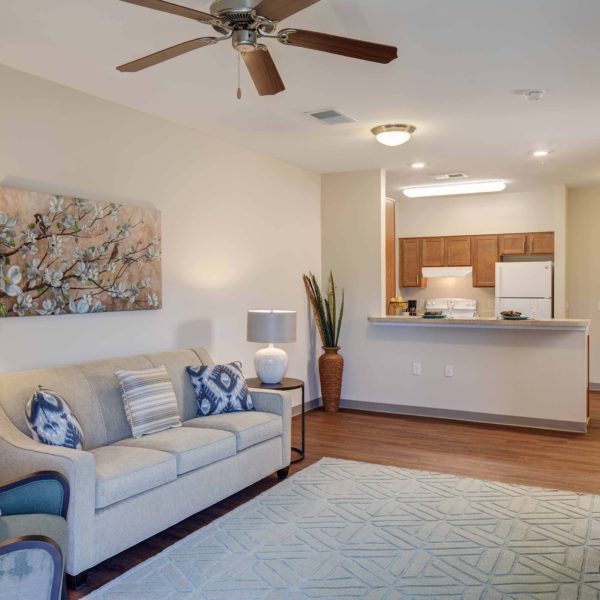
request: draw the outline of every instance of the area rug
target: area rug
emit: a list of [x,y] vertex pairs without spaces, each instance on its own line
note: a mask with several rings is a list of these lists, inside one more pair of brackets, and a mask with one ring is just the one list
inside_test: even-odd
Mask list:
[[325,458],[191,535],[86,597],[90,600],[182,599],[187,600],[279,600],[330,599],[401,600],[421,598],[483,600],[510,599],[600,599],[600,496],[513,485],[365,463]]

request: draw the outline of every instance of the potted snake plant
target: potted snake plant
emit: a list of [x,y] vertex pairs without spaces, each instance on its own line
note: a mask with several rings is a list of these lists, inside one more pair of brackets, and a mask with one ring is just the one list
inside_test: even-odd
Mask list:
[[343,358],[339,353],[339,340],[344,311],[344,293],[343,289],[338,312],[335,283],[332,272],[329,273],[327,295],[324,297],[315,276],[311,273],[303,275],[303,280],[321,340],[324,352],[319,359],[319,373],[323,405],[325,412],[335,412],[339,410],[344,362]]

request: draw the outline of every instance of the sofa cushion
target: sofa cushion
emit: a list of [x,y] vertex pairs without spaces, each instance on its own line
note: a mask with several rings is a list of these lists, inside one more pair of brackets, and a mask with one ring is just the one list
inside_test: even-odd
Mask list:
[[122,398],[126,415],[133,437],[137,438],[172,428],[181,426],[179,407],[171,381],[164,365],[156,368],[131,371],[118,370],[115,374],[119,381],[122,391]]
[[61,549],[63,556],[66,561],[68,546],[68,529],[66,520],[61,516],[42,514],[27,514],[23,515],[10,515],[0,517],[0,544],[5,541],[11,538],[30,535],[45,536],[51,539],[57,543]]
[[233,433],[226,431],[214,429],[203,429],[190,427],[164,431],[137,439],[122,440],[113,445],[164,451],[174,455],[177,461],[177,471],[178,475],[194,470],[236,454],[236,439]]
[[255,410],[245,379],[241,370],[241,363],[233,361],[233,363],[209,366],[205,365],[197,367],[191,366],[185,367],[196,395],[198,406],[197,416],[204,416],[241,411],[251,411]]
[[149,490],[174,480],[177,476],[177,464],[174,456],[166,452],[142,448],[135,448],[112,445],[91,450],[96,459],[96,509],[103,508],[135,495]]
[[34,439],[41,443],[82,450],[84,441],[84,434],[78,421],[67,402],[58,394],[51,390],[39,386],[29,400],[25,408],[27,425]]
[[279,415],[254,411],[249,411],[199,417],[185,422],[183,427],[207,428],[228,431],[236,435],[237,450],[240,451],[253,445],[281,435],[283,430],[282,419]]

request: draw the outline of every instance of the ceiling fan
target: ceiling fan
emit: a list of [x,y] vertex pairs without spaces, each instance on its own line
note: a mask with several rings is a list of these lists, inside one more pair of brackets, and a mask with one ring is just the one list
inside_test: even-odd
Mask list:
[[210,14],[163,0],[121,0],[128,3],[188,18],[213,27],[222,36],[218,37],[202,37],[179,44],[117,67],[120,72],[136,72],[197,49],[231,39],[233,47],[241,54],[260,96],[273,95],[284,91],[285,87],[266,45],[260,42],[261,38],[272,38],[285,45],[300,47],[383,64],[389,63],[398,56],[396,47],[299,29],[289,28],[276,31],[279,22],[314,4],[320,0],[215,0],[210,7]]

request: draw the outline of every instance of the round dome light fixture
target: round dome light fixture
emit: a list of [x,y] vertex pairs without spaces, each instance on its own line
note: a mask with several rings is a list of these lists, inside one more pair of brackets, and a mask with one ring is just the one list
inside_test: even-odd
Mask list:
[[415,126],[403,124],[387,124],[375,127],[371,130],[378,142],[384,145],[393,147],[401,145],[409,141],[412,135],[416,130]]

